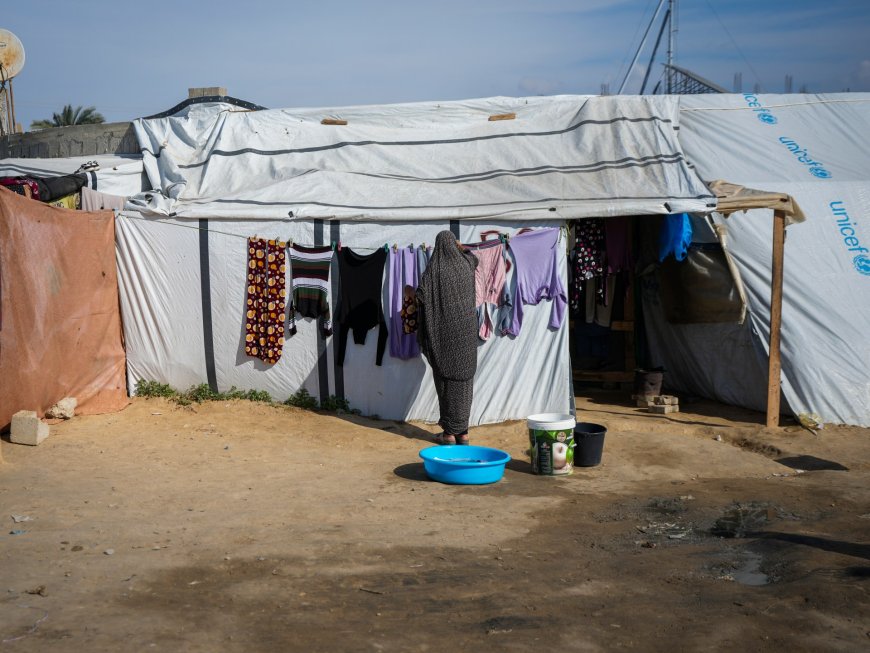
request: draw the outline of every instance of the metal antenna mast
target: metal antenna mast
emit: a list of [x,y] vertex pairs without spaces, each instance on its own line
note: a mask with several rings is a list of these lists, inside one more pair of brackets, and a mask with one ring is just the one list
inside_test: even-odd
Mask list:
[[[645,44],[651,28],[655,23],[662,8],[665,0],[659,0],[658,5],[650,22],[647,27],[626,73],[621,83],[617,92],[617,95],[622,94],[627,82]],[[669,57],[670,55],[670,48],[669,50]],[[669,0],[671,3],[673,0]]]
[[675,31],[674,18],[676,10],[676,0],[668,0],[668,16],[667,16],[669,31],[667,58],[667,94],[673,94],[673,69],[676,52],[675,51]]

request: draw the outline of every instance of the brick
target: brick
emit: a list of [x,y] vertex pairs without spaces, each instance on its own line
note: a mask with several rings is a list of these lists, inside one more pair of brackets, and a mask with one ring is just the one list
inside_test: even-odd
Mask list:
[[643,408],[647,408],[654,405],[652,397],[648,397],[639,395],[636,398],[636,406]]
[[654,397],[654,403],[657,405],[678,405],[679,403],[678,397],[669,395],[660,395]]
[[49,427],[37,417],[36,412],[23,410],[14,414],[12,418],[10,437],[10,441],[14,443],[35,446],[39,444],[49,436]]
[[679,406],[671,405],[653,405],[648,408],[649,413],[662,414],[666,414],[679,412]]

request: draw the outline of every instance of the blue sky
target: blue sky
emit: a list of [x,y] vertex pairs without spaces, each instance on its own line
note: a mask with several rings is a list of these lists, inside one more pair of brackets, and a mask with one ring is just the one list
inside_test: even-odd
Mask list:
[[[164,111],[187,97],[188,86],[225,86],[231,95],[270,107],[325,106],[563,93],[599,94],[603,82],[616,90],[658,0],[508,0],[348,1],[214,0],[207,2],[152,0],[140,4],[121,0],[30,0],[8,7],[0,26],[15,32],[26,49],[26,66],[14,83],[17,119],[27,129],[33,119],[48,118],[65,104],[95,106],[111,122]],[[783,92],[785,74],[794,76],[794,91],[805,85],[810,92],[870,91],[870,0],[680,0],[676,62],[731,90],[735,72],[742,72],[743,91],[759,85],[764,92]],[[626,90],[638,92],[641,70],[631,80]]]

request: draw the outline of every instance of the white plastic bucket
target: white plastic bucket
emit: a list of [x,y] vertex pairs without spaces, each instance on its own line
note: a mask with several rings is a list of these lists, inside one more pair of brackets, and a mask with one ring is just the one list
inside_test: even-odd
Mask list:
[[527,423],[529,434],[531,463],[533,472],[537,474],[550,476],[571,474],[573,470],[575,417],[569,414],[553,413],[544,413],[528,416]]

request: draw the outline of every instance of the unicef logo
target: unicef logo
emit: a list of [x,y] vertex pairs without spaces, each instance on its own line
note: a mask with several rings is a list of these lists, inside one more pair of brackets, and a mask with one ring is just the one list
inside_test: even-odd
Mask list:
[[772,125],[778,123],[777,118],[773,114],[764,112],[766,113],[758,113],[758,118],[761,122]]
[[818,178],[825,179],[829,178],[833,175],[826,169],[821,167],[814,166],[809,168],[811,174]]
[[853,264],[858,272],[864,275],[870,276],[870,256],[863,254],[859,254],[853,258]]

